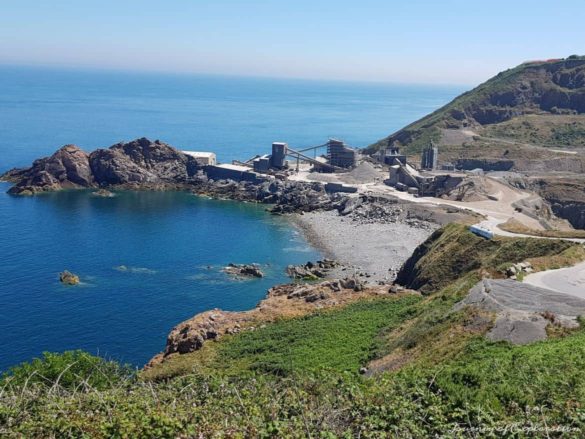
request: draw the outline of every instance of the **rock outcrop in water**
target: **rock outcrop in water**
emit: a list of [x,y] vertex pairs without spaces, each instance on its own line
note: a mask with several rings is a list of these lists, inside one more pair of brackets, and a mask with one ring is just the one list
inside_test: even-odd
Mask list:
[[226,267],[224,267],[223,271],[228,274],[229,274],[238,278],[260,278],[264,277],[264,273],[260,269],[259,265],[255,264],[235,264],[231,263]]
[[145,138],[141,138],[128,143],[119,143],[107,149],[99,149],[89,154],[74,145],[66,145],[49,157],[36,160],[29,169],[13,169],[2,176],[3,180],[12,182],[16,185],[10,189],[10,193],[28,195],[41,192],[54,191],[63,189],[120,186],[152,188],[183,184],[196,174],[199,168],[195,159],[158,140],[153,142]]
[[12,193],[28,195],[39,192],[71,188],[91,187],[96,185],[89,163],[89,155],[78,147],[74,145],[65,145],[51,156],[36,160],[29,169],[13,169],[4,175],[3,179],[17,184],[9,190]]
[[68,285],[77,285],[81,282],[78,276],[66,270],[62,272],[61,272],[59,276],[60,282],[65,284]]
[[[273,204],[271,211],[276,214],[318,210],[328,210],[338,208],[344,197],[337,194],[328,194],[322,183],[272,180],[263,182],[238,182],[230,180],[215,181],[208,179],[194,158],[185,154],[165,143],[142,138],[126,143],[119,143],[107,149],[100,149],[88,154],[75,145],[66,145],[50,157],[36,160],[30,168],[10,170],[0,178],[15,184],[9,192],[13,194],[30,195],[37,193],[77,188],[101,188],[144,189],[186,189],[200,195],[237,200]],[[97,191],[95,195],[109,195],[109,193]]]

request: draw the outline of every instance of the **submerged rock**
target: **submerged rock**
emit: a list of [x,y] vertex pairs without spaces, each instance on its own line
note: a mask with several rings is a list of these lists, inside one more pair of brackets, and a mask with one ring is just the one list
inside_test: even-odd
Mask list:
[[80,283],[80,280],[78,276],[66,270],[62,272],[61,272],[59,276],[60,282],[65,284],[68,285],[76,285]]
[[100,189],[92,193],[93,196],[106,198],[110,198],[115,197],[115,194],[112,192],[105,189]]

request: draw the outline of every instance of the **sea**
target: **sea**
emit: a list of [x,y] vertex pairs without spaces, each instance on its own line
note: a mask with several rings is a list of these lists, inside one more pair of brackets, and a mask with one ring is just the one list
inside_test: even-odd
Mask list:
[[[241,310],[253,308],[272,284],[287,282],[285,267],[322,257],[286,218],[268,215],[263,206],[207,199],[180,192],[124,192],[113,198],[93,197],[89,191],[67,191],[31,197],[8,196],[9,184],[0,182],[0,371],[48,352],[80,349],[138,367],[164,349],[166,336],[176,324],[208,309]],[[67,144],[76,144],[88,151],[141,137],[161,140],[183,150],[214,151],[223,163],[269,152],[272,141],[284,141],[297,148],[323,144],[330,137],[340,138],[353,147],[364,147],[441,106],[463,91],[465,87],[345,82],[57,69],[0,65],[0,173],[14,167],[23,167]],[[220,270],[229,263],[259,263],[266,275],[263,279],[234,280]],[[59,283],[59,273],[65,269],[80,275],[81,284],[72,288]]]

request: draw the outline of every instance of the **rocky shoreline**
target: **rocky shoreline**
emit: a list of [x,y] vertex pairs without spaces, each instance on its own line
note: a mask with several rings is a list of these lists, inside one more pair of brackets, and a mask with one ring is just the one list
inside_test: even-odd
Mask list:
[[[266,297],[253,310],[240,312],[228,312],[216,309],[198,314],[174,327],[168,336],[164,352],[157,355],[146,365],[147,369],[177,356],[200,350],[206,342],[244,331],[252,331],[279,318],[301,316],[318,309],[338,306],[366,297],[401,294],[419,294],[393,284],[397,271],[411,255],[414,249],[441,225],[460,218],[461,212],[440,207],[428,208],[385,196],[358,195],[342,197],[320,207],[306,206],[289,217],[311,243],[331,258],[296,266],[289,266],[287,272],[294,283],[275,286],[268,291]],[[241,194],[241,184],[230,184],[229,188]],[[224,195],[231,192],[220,191]]]
[[[282,180],[275,178],[255,182],[209,179],[203,167],[191,157],[160,141],[152,142],[145,138],[126,143],[121,143],[87,154],[74,145],[66,145],[50,157],[36,160],[30,168],[10,170],[1,179],[15,183],[9,192],[13,194],[29,195],[66,189],[96,189],[95,196],[112,197],[112,190],[180,190],[207,197],[266,204],[269,212],[280,215],[287,214],[309,241],[332,259],[289,268],[289,274],[295,279],[295,283],[275,286],[268,291],[267,296],[254,310],[236,313],[214,310],[199,314],[175,327],[169,335],[165,350],[150,361],[151,366],[170,357],[200,349],[204,342],[244,330],[253,330],[256,324],[277,318],[306,313],[316,308],[335,306],[367,295],[394,294],[398,290],[392,284],[399,269],[415,248],[442,224],[462,219],[468,214],[452,208],[409,203],[387,195],[329,193],[322,182]],[[262,276],[258,267],[232,265],[225,270],[236,276]]]

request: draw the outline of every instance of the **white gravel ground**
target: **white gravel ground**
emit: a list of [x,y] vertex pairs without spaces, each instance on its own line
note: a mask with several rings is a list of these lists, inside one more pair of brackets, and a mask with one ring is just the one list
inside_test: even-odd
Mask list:
[[536,286],[551,289],[555,291],[572,295],[585,299],[585,263],[581,263],[572,267],[546,271],[532,274],[524,277],[523,282]]
[[326,212],[313,212],[302,215],[296,215],[296,221],[310,242],[325,253],[329,257],[349,265],[360,267],[362,271],[370,275],[370,280],[393,280],[395,272],[412,253],[415,248],[420,244],[431,234],[432,230],[417,228],[402,223],[380,224],[364,224],[354,223],[351,218],[340,216],[335,210]]

